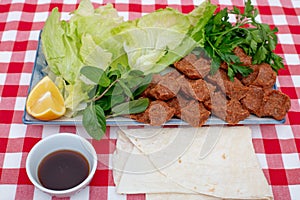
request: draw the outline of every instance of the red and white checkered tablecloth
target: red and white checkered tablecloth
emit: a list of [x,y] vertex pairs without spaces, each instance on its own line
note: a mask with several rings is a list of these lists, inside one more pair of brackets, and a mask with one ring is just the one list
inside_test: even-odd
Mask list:
[[[0,200],[22,199],[56,199],[45,194],[34,188],[26,175],[25,166],[26,158],[33,145],[46,136],[60,132],[84,132],[82,126],[36,125],[23,125],[22,120],[23,112],[34,63],[39,34],[52,8],[58,7],[62,14],[62,18],[68,19],[68,13],[77,8],[79,1],[64,0],[0,0],[0,130]],[[273,191],[275,200],[300,200],[300,194],[300,57],[300,0],[253,0],[252,3],[260,10],[259,20],[279,28],[278,38],[279,42],[276,52],[284,57],[285,69],[279,72],[277,83],[279,89],[290,96],[292,105],[286,119],[286,123],[282,125],[254,125],[250,126],[253,132],[253,144],[264,173]],[[120,195],[116,194],[112,176],[111,157],[115,147],[117,127],[109,127],[105,136],[101,141],[92,141],[100,159],[96,173],[90,185],[78,194],[66,199],[129,200],[144,200],[146,195]],[[175,8],[185,13],[191,11],[194,7],[202,2],[201,0],[93,0],[95,7],[109,2],[113,4],[118,11],[126,19],[134,19],[142,15],[167,6]],[[212,0],[212,3],[217,4],[220,8],[236,6],[240,7],[244,5],[243,0]]]

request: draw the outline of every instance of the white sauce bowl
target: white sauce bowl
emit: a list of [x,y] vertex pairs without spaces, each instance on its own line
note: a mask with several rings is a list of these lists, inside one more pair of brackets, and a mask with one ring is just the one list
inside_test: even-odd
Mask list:
[[[40,190],[52,196],[63,197],[68,197],[78,192],[84,188],[89,184],[93,177],[95,173],[97,166],[97,156],[96,152],[94,148],[90,142],[84,138],[75,134],[69,133],[59,133],[47,137],[38,142],[31,150],[28,155],[26,162],[26,171],[29,178],[32,183],[36,187]],[[90,170],[88,175],[86,179],[82,182],[76,186],[72,188],[64,190],[53,190],[45,188],[40,182],[38,176],[38,168],[42,160],[49,154],[59,150],[72,150],[80,153],[88,160]]]

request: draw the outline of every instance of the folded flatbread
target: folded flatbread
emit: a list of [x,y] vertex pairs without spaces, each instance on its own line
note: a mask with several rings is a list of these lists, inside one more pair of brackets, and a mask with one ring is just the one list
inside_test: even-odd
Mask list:
[[[219,127],[203,127],[201,128],[170,128],[147,130],[142,129],[126,130],[119,133],[116,151],[113,158],[114,179],[118,193],[128,194],[145,193],[148,200],[172,199],[203,199],[207,200],[222,199],[273,199],[273,195],[259,164],[252,145],[251,132],[249,128],[245,127],[225,127],[221,128],[220,136],[214,148],[207,157],[200,159],[199,153],[202,146],[204,145],[206,136],[213,131],[220,131]],[[138,133],[143,131],[143,135]]]

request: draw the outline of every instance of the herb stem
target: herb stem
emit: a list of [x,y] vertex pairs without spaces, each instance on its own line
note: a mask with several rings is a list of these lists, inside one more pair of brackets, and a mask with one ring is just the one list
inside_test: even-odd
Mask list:
[[227,30],[223,32],[211,33],[210,36],[216,36],[220,37],[223,36],[228,33],[240,27],[237,26],[236,27],[232,27],[232,28]]
[[109,90],[113,85],[119,81],[119,79],[117,79],[113,81],[103,92],[104,93],[101,93],[98,97],[94,97],[92,100],[92,101],[96,101],[102,98]]
[[221,57],[221,55],[218,49],[216,48],[215,47],[208,38],[207,41],[214,51],[215,52]]

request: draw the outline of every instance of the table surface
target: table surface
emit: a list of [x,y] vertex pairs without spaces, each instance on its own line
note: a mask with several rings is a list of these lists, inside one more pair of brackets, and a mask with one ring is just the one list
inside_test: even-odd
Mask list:
[[[37,0],[0,0],[0,121],[0,200],[15,199],[56,199],[36,190],[27,177],[25,167],[26,158],[33,145],[45,137],[60,132],[68,132],[86,134],[82,126],[36,125],[25,125],[21,122],[35,57],[39,33],[52,8],[57,7],[62,11],[62,18],[67,18],[69,12],[77,8],[79,2],[68,0],[63,1]],[[299,59],[300,49],[300,0],[253,0],[252,2],[260,11],[259,20],[279,28],[278,36],[279,42],[276,52],[284,58],[285,68],[279,72],[277,83],[279,90],[289,95],[291,99],[291,108],[287,116],[285,124],[279,125],[251,125],[254,146],[256,154],[267,180],[272,188],[275,200],[300,200],[300,194],[300,106],[300,63]],[[107,133],[101,141],[91,141],[95,145],[99,160],[97,171],[90,185],[78,194],[67,199],[86,199],[141,200],[145,199],[145,195],[116,195],[113,181],[111,163],[111,155],[115,148],[116,132],[120,127],[108,127]],[[134,19],[142,15],[167,6],[175,8],[185,13],[191,11],[201,0],[102,0],[93,1],[95,6],[112,3],[121,15],[126,19]],[[212,3],[217,4],[220,8],[244,5],[242,0],[212,0]]]

